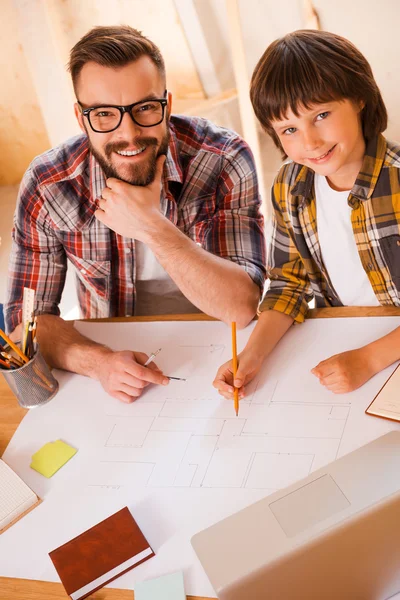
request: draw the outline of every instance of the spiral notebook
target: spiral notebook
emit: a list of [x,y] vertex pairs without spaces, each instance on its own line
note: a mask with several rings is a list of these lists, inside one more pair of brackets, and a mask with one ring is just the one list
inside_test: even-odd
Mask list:
[[366,414],[400,422],[400,365],[397,367],[373,400],[366,410]]
[[0,458],[0,534],[10,527],[39,504],[41,501],[38,497],[20,477]]

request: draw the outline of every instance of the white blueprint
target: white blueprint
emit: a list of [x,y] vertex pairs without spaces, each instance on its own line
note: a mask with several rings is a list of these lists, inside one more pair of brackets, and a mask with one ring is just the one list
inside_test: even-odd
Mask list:
[[[181,322],[114,324],[78,323],[79,331],[116,349],[135,349],[150,353],[162,347],[156,361],[166,374],[187,379],[183,381],[171,381],[167,387],[150,386],[139,400],[128,405],[108,397],[98,382],[80,376],[59,372],[60,392],[49,404],[27,413],[3,457],[45,502],[0,537],[0,576],[59,580],[47,553],[127,504],[157,556],[113,582],[114,587],[133,588],[136,581],[184,570],[186,593],[201,596],[215,595],[190,545],[191,536],[208,525],[300,478],[349,451],[399,426],[395,423],[365,415],[364,411],[396,365],[378,375],[359,390],[347,395],[335,395],[325,390],[309,370],[319,362],[335,353],[364,345],[400,325],[400,318],[384,318],[311,320],[300,326],[294,326],[267,361],[260,376],[251,386],[248,397],[240,403],[239,417],[235,416],[233,403],[221,398],[211,384],[219,365],[230,358],[230,329],[219,322]],[[79,449],[78,453],[52,479],[47,480],[29,468],[31,455],[45,443],[60,438]],[[251,330],[238,331],[238,349],[243,348]]]

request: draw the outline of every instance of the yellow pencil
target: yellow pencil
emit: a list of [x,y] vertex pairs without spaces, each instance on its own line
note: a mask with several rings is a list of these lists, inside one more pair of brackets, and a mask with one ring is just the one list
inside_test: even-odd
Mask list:
[[18,347],[17,345],[12,342],[4,332],[0,329],[0,335],[7,343],[18,355],[23,361],[23,362],[28,364],[29,360],[22,352]]
[[[236,322],[232,322],[232,350],[233,376],[233,380],[235,380],[237,372],[237,353],[236,330]],[[238,388],[234,387],[234,407],[236,415],[238,417],[239,405],[239,392]]]

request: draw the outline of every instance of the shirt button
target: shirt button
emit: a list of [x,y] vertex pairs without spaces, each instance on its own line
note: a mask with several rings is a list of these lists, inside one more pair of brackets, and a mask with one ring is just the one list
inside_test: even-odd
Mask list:
[[125,253],[129,254],[131,251],[131,249],[130,248],[126,248],[125,251]]
[[86,272],[87,271],[83,268],[80,270],[82,274],[85,274]]
[[373,269],[373,265],[370,261],[370,263],[368,263],[367,267],[369,271],[372,271]]
[[200,242],[196,242],[196,245],[200,247],[202,247],[202,244]]

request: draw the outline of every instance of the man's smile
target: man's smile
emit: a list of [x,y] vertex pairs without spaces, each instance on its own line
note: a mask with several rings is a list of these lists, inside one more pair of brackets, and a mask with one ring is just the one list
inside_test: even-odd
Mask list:
[[117,154],[121,156],[132,157],[130,156],[135,156],[139,154],[140,154],[146,150],[146,146],[145,146],[135,150],[126,150],[116,151]]

